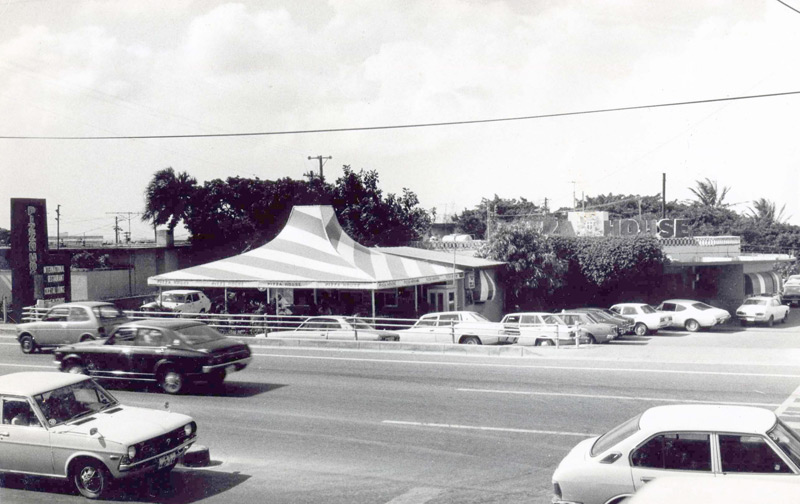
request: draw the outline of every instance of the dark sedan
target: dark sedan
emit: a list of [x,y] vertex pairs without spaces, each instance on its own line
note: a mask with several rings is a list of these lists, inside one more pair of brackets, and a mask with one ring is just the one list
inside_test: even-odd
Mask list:
[[635,322],[629,318],[616,313],[610,310],[601,308],[577,308],[570,311],[579,312],[590,313],[603,322],[609,323],[617,327],[618,335],[620,336],[634,333]]
[[252,359],[249,345],[225,337],[214,329],[201,322],[178,319],[153,319],[132,322],[121,325],[106,339],[58,347],[54,352],[55,360],[62,372],[84,373],[97,378],[157,382],[166,393],[177,394],[184,390],[188,382],[201,381],[217,386],[224,381],[227,372],[243,370]]

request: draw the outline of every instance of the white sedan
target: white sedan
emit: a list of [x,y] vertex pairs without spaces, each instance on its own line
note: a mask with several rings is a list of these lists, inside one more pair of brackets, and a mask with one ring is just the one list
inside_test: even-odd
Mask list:
[[610,307],[611,311],[631,319],[634,321],[634,333],[640,337],[649,333],[655,334],[658,330],[670,325],[672,319],[671,315],[657,311],[648,304],[640,303],[620,303]]
[[762,479],[800,482],[800,437],[769,410],[755,407],[720,405],[672,405],[654,407],[612,429],[601,436],[582,441],[572,449],[560,463],[553,476],[553,504],[618,504],[653,479],[675,475],[703,479],[724,478],[733,474]]
[[677,299],[673,299],[662,302],[656,309],[656,310],[668,313],[672,318],[670,326],[675,327],[684,328],[691,332],[695,332],[702,328],[710,328],[725,323],[730,317],[730,313],[725,310],[711,306],[705,303],[693,300]]
[[775,322],[785,323],[788,317],[790,307],[781,303],[778,297],[772,296],[754,296],[745,300],[742,305],[737,308],[736,315],[739,319],[741,324],[745,325],[749,322],[763,322],[770,326]]

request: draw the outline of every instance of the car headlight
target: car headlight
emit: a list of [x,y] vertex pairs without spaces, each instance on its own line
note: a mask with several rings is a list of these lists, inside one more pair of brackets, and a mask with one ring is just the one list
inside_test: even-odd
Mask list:
[[191,435],[192,434],[194,429],[192,424],[190,423],[191,424],[186,424],[184,428],[184,432],[187,437]]
[[127,455],[129,460],[133,460],[136,456],[137,450],[135,446],[129,446],[127,450]]

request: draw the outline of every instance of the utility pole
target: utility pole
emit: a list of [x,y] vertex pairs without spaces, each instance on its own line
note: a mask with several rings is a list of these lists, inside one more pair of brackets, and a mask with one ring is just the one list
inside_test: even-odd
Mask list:
[[573,204],[572,208],[575,209],[577,209],[577,204],[575,188],[576,181],[571,181],[571,182],[573,186]]
[[115,215],[115,224],[113,229],[115,233],[115,244],[119,245],[119,233],[122,229],[119,225],[119,217]]
[[56,209],[57,233],[56,241],[57,243],[57,249],[60,249],[60,206],[62,205],[58,204]]
[[546,196],[544,199],[544,211],[545,215],[548,215],[548,199]]
[[666,185],[666,173],[662,173],[662,219],[666,218],[666,199],[665,195]]
[[142,212],[129,212],[120,211],[118,212],[106,212],[106,214],[112,214],[120,216],[124,219],[128,221],[128,231],[124,233],[126,237],[126,243],[131,241],[131,220],[134,215],[142,215]]
[[332,156],[322,157],[324,156],[319,155],[315,157],[309,156],[308,155],[308,160],[317,159],[319,162],[319,175],[321,180],[324,180],[323,171],[324,160],[328,160],[332,159]]

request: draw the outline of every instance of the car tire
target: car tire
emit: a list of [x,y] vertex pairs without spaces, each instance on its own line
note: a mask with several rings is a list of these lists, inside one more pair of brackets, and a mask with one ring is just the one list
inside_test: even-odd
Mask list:
[[634,333],[638,336],[643,336],[647,334],[648,330],[647,326],[643,323],[640,322],[635,325],[634,329]]
[[597,344],[597,341],[595,337],[591,333],[587,333],[588,341],[588,343],[586,344],[592,345]]
[[554,342],[552,340],[546,339],[540,339],[542,340],[538,340],[535,342],[535,346],[554,346]]
[[28,335],[22,335],[19,340],[21,351],[25,354],[29,354],[35,352],[37,346],[32,336]]
[[466,337],[465,337],[460,340],[460,344],[473,345],[481,345],[482,343],[478,337],[472,336],[468,336]]
[[79,341],[82,342],[90,341],[95,339],[94,336],[93,336],[89,334],[85,334],[80,337]]
[[82,364],[78,361],[73,360],[68,363],[64,368],[64,372],[71,374],[86,374],[85,369]]
[[165,393],[173,395],[178,394],[184,390],[186,383],[185,377],[179,372],[173,369],[167,369],[160,373],[158,381],[159,385]]
[[696,320],[692,319],[688,319],[685,323],[685,329],[690,332],[696,332],[700,329],[700,325]]
[[774,317],[772,316],[770,316],[767,322],[767,326],[770,327],[772,327],[774,324]]
[[76,490],[83,496],[89,499],[98,499],[106,493],[111,482],[111,476],[104,464],[96,460],[87,458],[82,458],[73,463],[71,471],[71,479]]

